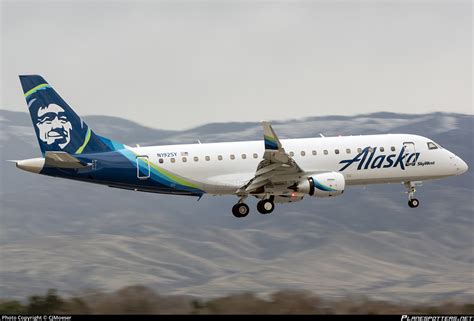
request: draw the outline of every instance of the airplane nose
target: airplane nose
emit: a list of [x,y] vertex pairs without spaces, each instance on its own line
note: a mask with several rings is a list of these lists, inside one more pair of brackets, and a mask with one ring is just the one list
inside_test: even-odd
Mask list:
[[468,170],[468,166],[461,158],[457,157],[456,166],[459,174],[463,174],[464,173]]

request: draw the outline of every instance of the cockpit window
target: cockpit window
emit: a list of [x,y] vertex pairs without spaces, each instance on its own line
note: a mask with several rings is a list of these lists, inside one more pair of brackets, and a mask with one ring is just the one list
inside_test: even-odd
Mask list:
[[427,145],[429,150],[439,149],[438,148],[438,146],[432,142],[428,142]]

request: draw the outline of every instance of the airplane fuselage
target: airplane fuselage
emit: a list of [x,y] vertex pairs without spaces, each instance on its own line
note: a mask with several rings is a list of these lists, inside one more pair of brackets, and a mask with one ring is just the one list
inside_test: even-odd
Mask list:
[[138,147],[132,147],[96,134],[40,75],[23,75],[20,80],[43,158],[16,161],[17,167],[35,173],[105,185],[112,187],[138,191],[168,194],[201,196],[205,194],[218,195],[236,195],[239,199],[232,209],[233,216],[246,217],[250,209],[243,201],[250,196],[260,198],[256,209],[263,214],[269,214],[275,209],[274,204],[299,201],[307,195],[315,197],[329,197],[342,195],[346,186],[385,183],[403,182],[408,191],[408,206],[417,208],[420,202],[414,198],[415,188],[422,181],[463,174],[468,168],[465,162],[455,155],[429,139],[421,136],[404,134],[396,134],[290,139],[280,140],[268,121],[262,121],[263,140],[254,141]]
[[[81,170],[43,166],[39,172],[46,175],[63,177],[134,190],[171,194],[196,195],[207,193],[215,195],[235,194],[238,188],[252,179],[264,153],[263,141],[245,141],[202,144],[189,144],[137,147],[124,146],[122,150],[100,153],[77,155],[78,159],[92,165]],[[341,172],[347,185],[358,185],[431,180],[460,174],[465,171],[466,165],[459,157],[422,136],[401,134],[387,134],[385,135],[372,135],[285,139],[280,140],[288,153],[304,169],[306,174],[325,172]],[[433,144],[430,150],[428,143]]]

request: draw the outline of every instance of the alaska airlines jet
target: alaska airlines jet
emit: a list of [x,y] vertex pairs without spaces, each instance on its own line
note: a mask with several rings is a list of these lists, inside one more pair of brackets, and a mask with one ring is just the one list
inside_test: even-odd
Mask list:
[[279,139],[269,122],[263,121],[263,140],[255,141],[137,147],[128,146],[97,134],[87,125],[41,76],[35,75],[19,76],[43,157],[16,161],[18,168],[34,173],[105,185],[116,188],[137,191],[202,197],[203,194],[220,195],[234,195],[239,199],[232,209],[234,217],[246,217],[250,209],[244,202],[250,195],[260,199],[257,205],[258,213],[267,214],[273,211],[276,203],[300,202],[306,195],[313,197],[330,197],[342,195],[346,186],[385,183],[403,183],[407,190],[409,207],[416,208],[420,202],[414,197],[415,189],[422,181],[443,178],[464,173],[468,168],[467,164],[460,158],[426,137],[406,134],[394,134],[292,139]]

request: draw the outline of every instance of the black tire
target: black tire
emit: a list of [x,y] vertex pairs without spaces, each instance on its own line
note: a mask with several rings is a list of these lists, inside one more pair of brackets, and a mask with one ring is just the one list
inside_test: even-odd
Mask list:
[[248,216],[249,211],[249,206],[244,203],[238,203],[234,205],[232,209],[232,212],[234,216],[239,218]]
[[412,208],[417,208],[419,206],[419,202],[418,199],[414,199],[416,198],[409,200],[408,203],[409,207]]
[[412,206],[413,208],[417,208],[419,206],[419,202],[417,198],[416,200],[415,198],[411,200]]
[[270,200],[262,200],[257,203],[257,210],[262,214],[269,214],[273,211],[275,207],[274,203]]
[[257,204],[257,208],[258,212],[262,214],[266,214],[266,212],[262,205],[262,201],[259,201]]

